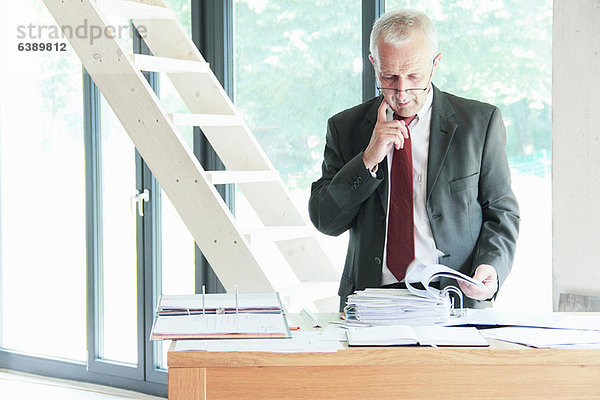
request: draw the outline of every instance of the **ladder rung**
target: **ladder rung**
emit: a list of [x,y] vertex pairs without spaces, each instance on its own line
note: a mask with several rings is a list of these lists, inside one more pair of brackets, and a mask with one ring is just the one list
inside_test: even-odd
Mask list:
[[244,123],[241,117],[237,115],[200,114],[169,114],[174,124],[184,126],[195,126],[206,127],[213,126],[220,127],[239,126],[243,126]]
[[140,70],[146,71],[170,73],[206,73],[210,71],[209,64],[205,62],[185,60],[137,54],[133,54],[132,57],[133,61]]
[[100,0],[98,3],[99,7],[107,14],[119,16],[131,19],[143,20],[146,19],[173,19],[176,17],[174,12],[172,9],[168,8],[145,4],[134,1],[120,0]]
[[314,230],[305,224],[304,226],[267,226],[258,228],[246,229],[242,229],[241,232],[250,243],[254,241],[268,241],[273,242],[313,236]]
[[206,172],[207,177],[210,182],[215,185],[220,184],[247,183],[275,181],[279,176],[278,172],[273,170],[267,171],[210,171]]

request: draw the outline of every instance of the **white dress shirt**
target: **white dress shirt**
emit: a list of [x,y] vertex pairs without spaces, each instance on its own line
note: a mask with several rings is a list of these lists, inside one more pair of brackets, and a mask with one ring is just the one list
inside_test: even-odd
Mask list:
[[[413,185],[413,197],[415,240],[415,258],[419,259],[428,265],[438,263],[438,257],[435,252],[436,248],[426,209],[426,196],[428,155],[430,132],[431,113],[434,91],[430,88],[426,101],[423,107],[417,114],[416,118],[410,123],[409,127],[412,149]],[[389,218],[389,213],[386,222],[386,236],[383,256],[381,285],[386,285],[398,282],[398,280],[387,267],[387,229]],[[394,147],[387,155],[388,177],[391,177],[391,169]],[[388,120],[393,120],[393,112],[388,106],[387,115]],[[388,179],[387,203],[389,207],[390,191],[390,179]]]

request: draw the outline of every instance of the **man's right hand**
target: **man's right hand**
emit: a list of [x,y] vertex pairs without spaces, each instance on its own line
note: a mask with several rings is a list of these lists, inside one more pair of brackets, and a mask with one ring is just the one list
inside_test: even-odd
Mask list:
[[387,121],[386,115],[388,104],[386,100],[384,99],[378,109],[377,120],[369,143],[363,154],[363,161],[365,165],[369,170],[373,171],[378,164],[382,161],[394,145],[397,150],[403,148],[405,139],[408,139],[408,129],[404,121],[395,120]]

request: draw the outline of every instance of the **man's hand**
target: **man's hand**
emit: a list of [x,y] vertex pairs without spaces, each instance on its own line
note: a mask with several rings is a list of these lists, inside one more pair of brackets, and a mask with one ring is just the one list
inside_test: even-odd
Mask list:
[[483,283],[484,287],[482,288],[463,281],[458,281],[460,287],[464,294],[470,298],[478,300],[486,300],[492,298],[498,289],[498,277],[495,268],[487,264],[480,264],[477,268],[473,276],[474,279]]
[[385,157],[394,145],[396,149],[403,148],[404,140],[408,138],[408,129],[404,121],[394,120],[390,121],[386,121],[386,112],[388,104],[384,98],[378,109],[377,121],[375,126],[369,143],[363,154],[363,161],[366,167],[372,171]]

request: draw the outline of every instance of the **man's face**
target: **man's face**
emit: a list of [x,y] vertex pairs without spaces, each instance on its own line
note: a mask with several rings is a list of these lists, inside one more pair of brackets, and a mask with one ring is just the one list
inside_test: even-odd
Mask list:
[[416,35],[411,41],[399,47],[379,41],[378,52],[378,61],[371,57],[379,85],[382,88],[403,90],[410,89],[427,88],[427,90],[419,94],[412,94],[404,91],[382,90],[386,100],[396,114],[403,117],[408,117],[414,115],[421,110],[426,100],[430,81],[433,77],[440,56],[436,57],[435,64],[431,57],[431,50],[424,35]]

